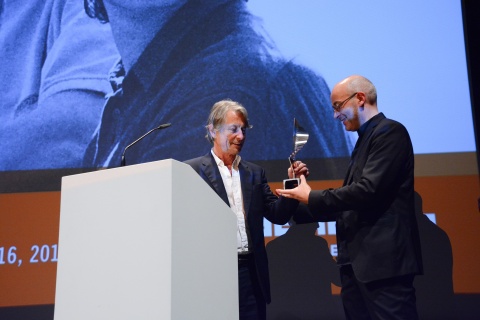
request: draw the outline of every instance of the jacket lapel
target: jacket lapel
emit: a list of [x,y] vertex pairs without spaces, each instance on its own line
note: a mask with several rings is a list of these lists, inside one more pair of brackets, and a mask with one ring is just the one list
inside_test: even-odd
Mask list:
[[241,161],[240,162],[239,167],[241,184],[243,200],[244,210],[246,215],[248,216],[249,209],[251,202],[251,197],[253,184],[252,182],[253,174],[250,168]]
[[359,170],[363,170],[366,161],[365,157],[367,154],[365,149],[371,139],[376,127],[385,117],[382,112],[377,115],[373,118],[372,118],[362,137],[359,137],[352,153],[350,164],[343,185],[348,185],[352,183],[354,179],[355,173]]
[[228,197],[223,182],[222,178],[217,165],[211,153],[209,153],[203,158],[202,162],[204,175],[208,180],[209,184],[212,186],[215,191],[226,204],[229,205]]

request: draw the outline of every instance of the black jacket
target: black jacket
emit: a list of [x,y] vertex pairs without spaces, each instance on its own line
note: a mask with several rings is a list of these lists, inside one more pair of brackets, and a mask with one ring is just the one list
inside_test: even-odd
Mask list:
[[[264,227],[263,222],[265,218],[273,223],[283,225],[289,221],[298,206],[298,201],[281,197],[279,198],[272,193],[266,179],[264,170],[259,166],[252,163],[241,160],[239,164],[240,175],[244,207],[251,239],[251,248],[253,251],[258,277],[258,281],[267,304],[271,301],[270,294],[268,263],[264,239]],[[220,172],[212,154],[210,153],[204,156],[186,161],[201,177],[220,197],[229,206],[228,198]]]
[[[366,282],[409,274],[419,274],[423,272],[419,237],[414,206],[414,153],[409,135],[404,125],[386,118],[381,112],[362,126],[356,146],[352,155],[351,163],[344,181],[343,188],[314,191],[310,193],[308,207],[314,220],[319,221],[336,221],[336,231],[338,256],[337,260],[338,264],[350,263],[358,280]],[[295,218],[300,222],[305,216]]]

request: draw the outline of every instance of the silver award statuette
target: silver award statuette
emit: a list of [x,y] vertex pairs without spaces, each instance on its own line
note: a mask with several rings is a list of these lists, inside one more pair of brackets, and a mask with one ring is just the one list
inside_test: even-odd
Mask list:
[[[300,151],[307,142],[309,135],[299,124],[297,120],[294,118],[293,142],[293,153],[289,157],[290,164],[293,171],[295,159],[296,154]],[[291,179],[285,179],[283,182],[284,189],[291,189],[297,187],[300,183],[300,179],[295,177],[295,173],[293,172],[293,178]]]

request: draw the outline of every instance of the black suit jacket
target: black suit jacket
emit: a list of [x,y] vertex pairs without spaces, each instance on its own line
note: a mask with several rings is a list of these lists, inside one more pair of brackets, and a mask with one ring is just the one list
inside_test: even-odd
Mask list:
[[[259,166],[249,162],[241,160],[239,166],[242,192],[246,217],[251,239],[250,248],[253,251],[259,283],[264,297],[267,303],[271,302],[267,254],[265,249],[263,225],[263,219],[265,218],[273,223],[282,225],[288,222],[297,208],[299,202],[291,199],[279,198],[272,193],[266,179],[264,169]],[[212,154],[209,152],[207,155],[186,161],[222,199],[229,206],[228,197],[218,167]]]
[[308,206],[315,221],[329,221],[336,220],[338,259],[339,264],[350,263],[358,280],[366,282],[409,274],[422,274],[422,264],[419,237],[414,208],[414,153],[409,135],[404,125],[386,118],[381,112],[359,129],[359,136],[343,186],[337,189],[314,191],[310,193]]

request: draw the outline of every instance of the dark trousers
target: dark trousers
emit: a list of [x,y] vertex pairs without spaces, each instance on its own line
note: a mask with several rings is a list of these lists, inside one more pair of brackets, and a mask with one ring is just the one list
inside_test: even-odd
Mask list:
[[340,267],[341,280],[342,284],[341,295],[345,313],[347,319],[360,319],[371,320],[384,319],[393,320],[397,319],[414,320],[418,319],[416,304],[415,290],[413,286],[414,275],[409,275],[374,281],[367,283],[362,283],[356,278],[351,265],[346,265]]
[[266,320],[266,303],[263,297],[258,281],[255,264],[252,254],[247,258],[239,258],[238,270],[239,280],[239,320]]

